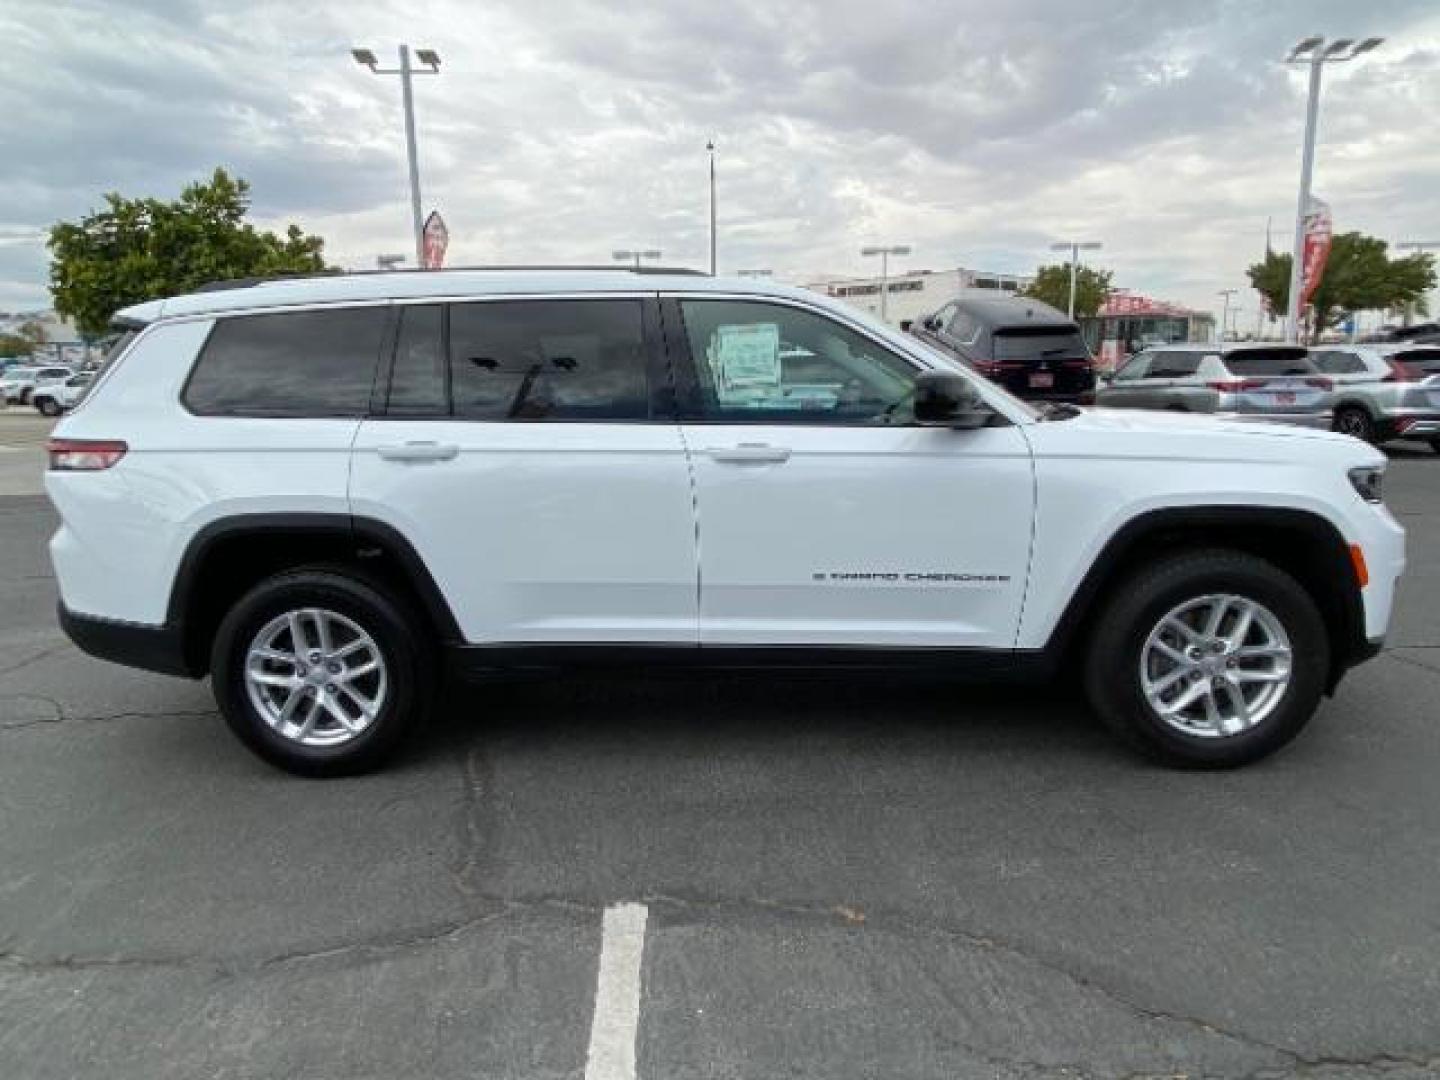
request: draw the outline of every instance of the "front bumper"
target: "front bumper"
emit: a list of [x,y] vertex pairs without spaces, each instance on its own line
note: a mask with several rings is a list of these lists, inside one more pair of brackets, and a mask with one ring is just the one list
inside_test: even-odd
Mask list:
[[66,608],[62,600],[58,605],[58,617],[61,628],[80,649],[91,656],[128,666],[175,676],[194,678],[199,676],[186,664],[183,636],[179,628],[167,625],[155,626],[108,619],[75,613]]
[[1274,423],[1323,430],[1328,430],[1332,428],[1333,413],[1327,410],[1322,412],[1300,413],[1262,413],[1218,412],[1213,414],[1217,419],[1250,423]]

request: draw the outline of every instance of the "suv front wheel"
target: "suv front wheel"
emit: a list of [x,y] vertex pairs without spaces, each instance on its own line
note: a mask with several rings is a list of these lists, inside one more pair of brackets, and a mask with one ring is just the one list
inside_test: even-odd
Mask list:
[[259,756],[285,770],[310,777],[355,774],[381,765],[418,721],[430,697],[428,666],[418,648],[423,636],[415,618],[377,583],[329,568],[304,568],[277,575],[256,585],[229,611],[218,629],[212,653],[212,681],[217,700],[231,730]]
[[1239,766],[1273,753],[1296,736],[1317,709],[1329,664],[1329,641],[1324,621],[1312,598],[1289,574],[1265,560],[1238,551],[1208,550],[1168,557],[1139,571],[1098,619],[1084,672],[1089,698],[1102,719],[1130,743],[1156,759],[1181,767],[1220,768]]

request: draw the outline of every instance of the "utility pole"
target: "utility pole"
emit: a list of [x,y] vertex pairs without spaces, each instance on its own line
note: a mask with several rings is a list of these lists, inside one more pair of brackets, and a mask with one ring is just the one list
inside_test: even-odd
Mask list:
[[415,68],[411,63],[409,46],[402,43],[399,47],[399,67],[386,69],[379,68],[375,52],[366,48],[355,48],[350,51],[356,62],[378,75],[399,75],[401,83],[411,202],[411,211],[416,263],[417,267],[424,267],[422,209],[412,87],[412,76],[419,74],[438,74],[440,63],[439,55],[433,49],[417,49],[415,57],[425,67]]
[[879,255],[881,260],[880,305],[879,315],[882,321],[886,321],[888,309],[887,299],[888,293],[888,258],[892,255],[901,256],[911,254],[912,248],[908,245],[894,245],[890,246],[866,246],[861,249],[861,255],[867,257]]
[[1377,47],[1385,39],[1376,37],[1368,38],[1357,44],[1353,39],[1343,38],[1328,43],[1323,36],[1315,35],[1301,40],[1286,58],[1286,63],[1308,64],[1310,68],[1307,108],[1289,287],[1287,319],[1287,342],[1294,344],[1299,342],[1305,223],[1310,200],[1322,67],[1326,62],[1346,62]]
[[710,221],[710,274],[713,278],[717,272],[717,228],[715,145],[713,138],[707,141],[706,147],[709,157],[709,199]]
[[1077,287],[1077,276],[1079,256],[1079,250],[1097,250],[1102,248],[1102,243],[1093,241],[1062,241],[1051,244],[1051,251],[1070,251],[1070,261],[1068,317],[1073,320],[1075,316],[1075,306]]
[[1231,288],[1220,290],[1217,294],[1222,296],[1224,301],[1224,305],[1222,309],[1222,318],[1220,326],[1219,341],[1222,345],[1225,340],[1225,335],[1228,325],[1228,320],[1230,299],[1238,290]]

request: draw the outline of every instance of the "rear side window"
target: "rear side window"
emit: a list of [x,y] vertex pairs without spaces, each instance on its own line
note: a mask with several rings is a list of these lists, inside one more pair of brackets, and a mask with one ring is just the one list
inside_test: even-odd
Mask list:
[[1078,330],[1064,327],[1001,327],[993,330],[994,360],[1025,361],[1088,359],[1088,353]]
[[1228,371],[1238,376],[1275,376],[1316,374],[1316,368],[1303,349],[1270,348],[1266,349],[1235,350],[1224,355],[1223,362]]
[[541,300],[533,301],[486,301],[450,306],[450,368],[454,415],[479,420],[636,420],[649,418],[650,398],[640,300]]
[[291,417],[358,417],[368,413],[373,382],[389,312],[383,306],[335,310],[276,313],[230,317],[218,320],[205,344],[182,397],[191,412],[203,415],[245,415]]
[[1440,350],[1411,350],[1395,353],[1391,358],[1394,362],[1403,366],[1408,374],[1413,377],[1422,378],[1440,374]]
[[1168,351],[1156,354],[1156,359],[1148,373],[1148,378],[1163,379],[1185,378],[1197,373],[1202,354],[1193,352]]

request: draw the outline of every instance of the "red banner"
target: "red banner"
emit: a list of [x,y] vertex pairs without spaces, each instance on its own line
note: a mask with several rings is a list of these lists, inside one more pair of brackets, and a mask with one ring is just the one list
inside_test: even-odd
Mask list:
[[423,269],[438,269],[442,267],[448,244],[448,230],[438,211],[432,211],[424,223],[422,234]]
[[1321,200],[1311,197],[1304,224],[1304,237],[1302,259],[1302,277],[1301,306],[1307,305],[1321,281],[1330,250],[1332,237],[1332,220],[1329,206]]

